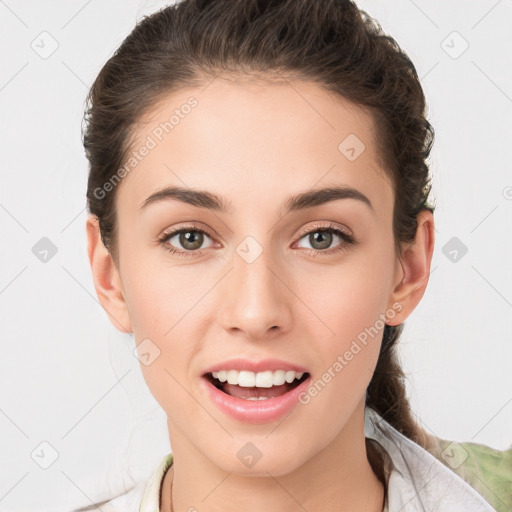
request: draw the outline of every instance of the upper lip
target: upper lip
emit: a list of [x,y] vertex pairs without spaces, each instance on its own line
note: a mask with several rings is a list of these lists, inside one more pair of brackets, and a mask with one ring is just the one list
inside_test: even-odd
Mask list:
[[254,361],[244,358],[234,358],[216,364],[204,370],[204,374],[224,370],[251,371],[255,373],[266,371],[275,371],[280,370],[301,372],[306,373],[307,369],[299,365],[282,360],[272,358],[270,359],[263,359],[258,361]]

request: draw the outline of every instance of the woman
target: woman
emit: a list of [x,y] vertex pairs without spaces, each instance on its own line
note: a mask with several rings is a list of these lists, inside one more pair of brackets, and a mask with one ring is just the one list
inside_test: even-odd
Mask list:
[[87,230],[89,258],[97,294],[112,323],[122,332],[133,332],[146,384],[167,415],[172,453],[162,459],[141,497],[140,511],[266,510],[351,511],[445,510],[500,511],[510,477],[509,469],[496,481],[497,473],[483,462],[484,456],[505,455],[483,446],[445,442],[427,434],[414,420],[406,396],[402,371],[394,350],[404,323],[421,299],[427,286],[434,243],[434,225],[427,160],[435,134],[425,115],[425,99],[414,66],[392,38],[383,34],[378,24],[349,1],[183,1],[143,19],[104,66],[91,89],[83,143],[90,163]]

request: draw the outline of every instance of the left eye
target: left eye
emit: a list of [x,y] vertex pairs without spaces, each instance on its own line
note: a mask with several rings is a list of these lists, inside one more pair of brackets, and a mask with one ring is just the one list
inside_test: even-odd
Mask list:
[[343,241],[337,246],[350,242],[350,238],[347,234],[340,230],[335,228],[325,228],[321,229],[316,229],[304,235],[301,239],[306,239],[310,245],[310,247],[305,247],[317,251],[324,251],[330,248],[335,236],[339,238]]

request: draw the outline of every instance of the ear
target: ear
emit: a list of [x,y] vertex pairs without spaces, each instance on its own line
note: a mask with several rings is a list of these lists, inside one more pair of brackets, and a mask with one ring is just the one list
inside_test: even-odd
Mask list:
[[124,333],[132,333],[132,327],[127,308],[120,278],[119,273],[110,254],[103,243],[100,234],[99,223],[98,218],[94,215],[89,215],[86,225],[88,248],[88,255],[93,277],[94,284],[99,301],[106,312],[112,324],[120,331]]
[[387,319],[386,323],[391,326],[402,324],[419,303],[424,294],[429,278],[434,245],[434,221],[432,213],[428,210],[422,210],[417,217],[417,229],[415,238],[411,243],[404,245],[402,257],[397,262],[396,277],[393,290],[388,307],[397,312],[392,319]]

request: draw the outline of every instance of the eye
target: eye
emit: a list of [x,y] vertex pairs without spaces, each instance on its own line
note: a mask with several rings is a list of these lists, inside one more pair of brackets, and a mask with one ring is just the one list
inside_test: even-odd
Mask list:
[[[165,233],[158,240],[159,244],[163,245],[170,253],[185,257],[201,254],[206,237],[211,239],[207,232],[195,226],[187,226],[176,230]],[[181,245],[183,249],[179,249]]]
[[[313,253],[315,255],[322,253],[332,254],[345,249],[350,245],[353,245],[355,242],[352,236],[335,225],[331,224],[327,226],[317,225],[305,233],[300,240],[304,239],[311,245],[305,249],[310,249]],[[333,248],[334,249],[328,250],[337,237],[342,241]]]
[[[180,257],[189,257],[201,255],[204,249],[203,245],[206,239],[213,239],[205,230],[194,225],[190,225],[164,233],[158,238],[158,243],[164,247],[167,251]],[[332,254],[346,249],[351,245],[355,244],[354,237],[334,224],[326,225],[315,225],[307,231],[301,236],[300,240],[305,239],[311,246],[305,248],[315,256],[319,254]],[[329,249],[336,238],[342,240],[333,248]]]

